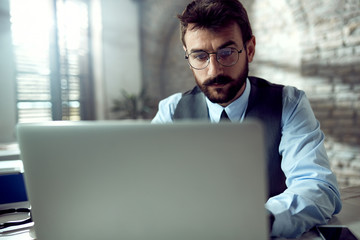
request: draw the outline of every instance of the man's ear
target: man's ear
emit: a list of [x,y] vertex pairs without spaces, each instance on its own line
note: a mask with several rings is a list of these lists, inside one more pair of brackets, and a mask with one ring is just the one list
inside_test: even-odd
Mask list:
[[246,46],[246,50],[248,61],[248,62],[252,62],[255,54],[256,39],[255,36],[252,36],[250,40],[247,42]]
[[[187,51],[186,46],[183,45],[183,48],[185,52],[185,55]],[[192,68],[189,64],[189,68],[192,69]]]

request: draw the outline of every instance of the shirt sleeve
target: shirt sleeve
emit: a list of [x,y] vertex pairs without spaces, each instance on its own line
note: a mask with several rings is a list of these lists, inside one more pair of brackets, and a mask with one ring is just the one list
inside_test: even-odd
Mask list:
[[151,123],[157,123],[159,124],[164,123],[168,123],[173,122],[173,117],[176,107],[182,96],[182,94],[180,93],[176,93],[160,101],[158,107],[158,111]]
[[303,233],[318,224],[325,224],[332,216],[341,210],[341,202],[337,184],[336,178],[331,170],[327,155],[324,146],[324,135],[320,128],[320,124],[316,119],[304,92],[292,87],[284,87],[283,94],[282,136],[279,148],[279,152],[282,156],[282,169],[286,177],[286,182],[287,188],[283,193],[273,197],[268,200],[265,206],[275,217],[275,219],[272,230],[272,235],[292,238],[300,236]]

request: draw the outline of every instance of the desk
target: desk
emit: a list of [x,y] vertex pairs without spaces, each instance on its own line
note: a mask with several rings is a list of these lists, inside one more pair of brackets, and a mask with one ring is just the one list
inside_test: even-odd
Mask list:
[[17,143],[10,143],[8,144],[0,144],[0,161],[5,160],[16,160],[20,159],[20,152],[19,147]]
[[[353,233],[360,239],[360,186],[352,187],[341,189],[341,195],[343,207],[341,212],[330,220],[328,224],[331,225],[344,225],[348,226]],[[2,236],[0,234],[0,240],[15,240],[19,239],[24,240],[33,240],[34,238],[33,228],[28,228],[20,231],[16,231],[12,232],[8,235]],[[313,230],[306,233],[298,239],[303,240],[319,240],[321,239],[316,232]]]
[[[329,221],[328,225],[346,225],[360,240],[360,185],[355,187],[351,187],[340,189],[341,196],[342,202],[342,209],[340,213],[336,215]],[[321,240],[316,231],[315,230],[311,230],[299,238],[301,240]]]
[[332,218],[329,223],[331,225],[347,225],[360,240],[360,186],[357,187],[352,187],[344,189],[341,192],[342,201],[343,205],[342,211],[337,215]]

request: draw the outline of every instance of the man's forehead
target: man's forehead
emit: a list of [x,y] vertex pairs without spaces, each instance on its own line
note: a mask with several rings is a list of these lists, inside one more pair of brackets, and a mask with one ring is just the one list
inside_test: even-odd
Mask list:
[[232,24],[220,29],[214,30],[215,29],[201,28],[195,27],[195,24],[190,23],[188,26],[184,38],[186,46],[185,47],[189,50],[193,48],[197,49],[207,45],[211,45],[213,47],[218,48],[225,47],[229,45],[233,45],[242,46],[242,37],[240,27],[236,23]]

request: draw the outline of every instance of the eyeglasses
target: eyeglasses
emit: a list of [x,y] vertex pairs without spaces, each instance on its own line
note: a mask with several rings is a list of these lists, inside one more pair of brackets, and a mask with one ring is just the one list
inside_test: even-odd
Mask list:
[[14,214],[19,213],[28,213],[29,215],[29,217],[23,220],[13,221],[6,222],[4,223],[0,223],[0,229],[4,229],[9,227],[21,225],[25,224],[30,223],[32,222],[31,211],[29,208],[16,208],[18,209],[11,208],[13,209],[8,209],[0,210],[0,215]]
[[218,63],[226,67],[229,67],[234,65],[238,62],[239,58],[239,54],[245,49],[238,50],[234,48],[230,47],[226,47],[226,48],[219,49],[218,51],[210,53],[207,52],[202,50],[191,52],[188,56],[185,52],[185,59],[187,59],[190,66],[195,69],[200,70],[204,69],[205,68],[209,65],[210,61],[210,55],[212,54],[216,54],[216,59]]

